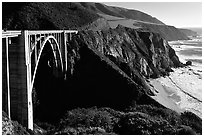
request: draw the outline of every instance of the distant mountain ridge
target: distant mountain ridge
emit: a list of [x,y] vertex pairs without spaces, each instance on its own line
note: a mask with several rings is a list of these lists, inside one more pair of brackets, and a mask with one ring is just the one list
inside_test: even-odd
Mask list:
[[[135,29],[143,27],[149,31],[153,32],[158,33],[167,40],[185,40],[189,39],[185,34],[180,32],[177,28],[170,26],[165,25],[164,23],[153,17],[145,13],[135,10],[131,10],[123,8],[108,6],[104,4],[99,3],[81,2],[15,2],[17,3],[9,2],[2,2],[2,28],[5,30],[46,30],[69,29],[73,29],[82,30],[83,28],[95,30],[108,29],[110,28],[110,20],[107,20],[107,18],[100,15],[107,15],[112,18],[123,18],[123,24],[120,23],[120,19],[116,21],[116,25],[122,25],[126,27],[130,27]],[[134,23],[139,21],[140,25],[139,26]],[[126,20],[129,21],[131,20],[131,23],[126,23]]]
[[179,28],[179,30],[183,33],[188,36],[197,36],[200,35],[196,32],[189,29],[187,29]]
[[[179,28],[180,30],[184,30],[185,31],[186,29],[187,33],[186,31],[187,35],[188,35],[196,34],[201,36],[202,34],[202,27],[188,27],[184,28]],[[185,32],[184,31],[184,33],[185,33]],[[190,33],[191,34],[189,34],[189,33]]]
[[127,9],[119,7],[108,6],[104,4],[100,3],[81,2],[80,3],[81,5],[87,9],[93,11],[100,13],[101,13],[113,16],[124,18],[138,20],[154,23],[166,25],[164,23],[157,19],[147,14],[137,10]]
[[[156,33],[158,33],[165,39],[169,41],[180,40],[187,40],[189,39],[186,34],[181,31],[175,27],[173,26],[161,25],[157,25],[144,23],[139,23],[141,27],[142,25],[142,28],[147,30],[148,31]],[[137,26],[139,24],[137,23],[138,24],[133,24]]]
[[141,27],[147,30],[155,33],[159,33],[161,36],[167,40],[171,41],[174,40],[186,40],[190,39],[186,36],[186,34],[182,32],[178,29],[173,26],[170,26],[166,25],[161,21],[147,14],[137,10],[128,9],[124,8],[109,6],[106,5],[101,3],[97,3],[81,2],[82,3],[77,3],[79,4],[90,11],[96,12],[97,13],[108,21],[110,26],[114,26],[113,28],[117,27],[117,25],[122,25],[126,27],[129,27],[134,29],[141,28]]

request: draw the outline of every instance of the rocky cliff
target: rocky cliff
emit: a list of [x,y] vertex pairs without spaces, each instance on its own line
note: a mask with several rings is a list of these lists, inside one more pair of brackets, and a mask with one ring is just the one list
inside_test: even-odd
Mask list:
[[[82,97],[91,95],[94,99],[86,101],[86,105],[90,101],[90,105],[96,103],[96,105],[103,106],[120,107],[125,107],[129,105],[140,103],[145,104],[152,103],[156,104],[153,100],[145,95],[153,95],[146,83],[146,78],[155,78],[161,76],[168,75],[168,72],[172,71],[170,67],[179,67],[183,65],[179,60],[173,49],[168,44],[166,40],[162,38],[159,34],[148,32],[141,30],[140,31],[128,28],[119,25],[116,29],[111,29],[104,31],[80,31],[72,40],[69,44],[69,65],[68,78],[71,84],[74,88],[73,94],[81,93]],[[82,91],[87,91],[84,93],[80,92]]]

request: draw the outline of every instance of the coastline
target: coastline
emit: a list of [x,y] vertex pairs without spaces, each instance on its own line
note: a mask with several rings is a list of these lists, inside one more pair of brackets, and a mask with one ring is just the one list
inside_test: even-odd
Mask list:
[[[154,80],[154,79],[150,80],[150,85],[154,86],[153,91],[155,90],[155,89],[163,93],[157,93],[155,98],[157,100],[162,104],[168,108],[172,109],[178,112],[189,111],[194,113],[201,118],[202,118],[202,41],[201,37],[197,37],[190,40],[168,41],[169,45],[174,49],[181,62],[184,63],[189,60],[192,60],[192,65],[181,68],[173,68],[174,72],[171,72],[169,76],[159,78]],[[162,99],[160,99],[161,94],[165,100],[166,103],[163,103]],[[199,63],[191,59],[196,59],[200,61]],[[196,50],[196,52],[192,51]],[[191,51],[193,52],[188,52]]]
[[149,85],[156,95],[151,98],[153,98],[160,103],[166,107],[176,111],[176,112],[180,113],[185,111],[189,111],[194,113],[201,118],[202,118],[202,96],[200,96],[200,95],[202,91],[202,75],[196,74],[192,68],[188,66],[188,67],[174,69],[173,68],[174,72],[171,72],[169,76],[157,78],[158,79],[150,79]]

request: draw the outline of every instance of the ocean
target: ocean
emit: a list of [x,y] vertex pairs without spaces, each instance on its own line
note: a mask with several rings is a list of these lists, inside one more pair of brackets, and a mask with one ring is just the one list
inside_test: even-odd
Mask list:
[[176,52],[176,53],[178,56],[181,62],[185,63],[187,61],[192,61],[192,67],[196,67],[195,68],[200,70],[201,72],[202,70],[202,37],[194,37],[196,38],[192,38],[192,40],[184,40],[174,41],[170,41],[169,43]]
[[[190,40],[186,40],[172,41],[168,42],[172,48],[176,51],[177,56],[178,56],[180,61],[185,64],[187,60],[188,61],[192,61],[192,66],[188,66],[184,68],[181,68],[175,69],[175,72],[171,73],[170,77],[175,84],[182,90],[177,90],[177,95],[179,95],[181,99],[178,103],[178,104],[182,109],[191,111],[192,112],[196,114],[200,117],[202,117],[202,37],[197,37]],[[186,92],[185,93],[185,94],[182,93]]]

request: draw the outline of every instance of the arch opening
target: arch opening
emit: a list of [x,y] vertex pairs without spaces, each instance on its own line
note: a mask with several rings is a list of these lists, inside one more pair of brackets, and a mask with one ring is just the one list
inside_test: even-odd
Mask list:
[[54,46],[58,46],[57,45],[53,45],[52,40],[48,39],[48,40],[44,42],[42,50],[40,52],[38,61],[37,61],[34,73],[32,85],[32,92],[33,108],[33,112],[34,122],[37,121],[48,122],[50,121],[55,122],[55,118],[57,120],[60,115],[59,116],[60,112],[59,106],[62,102],[58,101],[60,100],[60,95],[58,91],[60,91],[60,87],[64,84],[62,84],[63,80],[62,74],[63,74],[62,70],[61,57],[59,51]]

